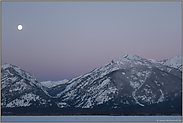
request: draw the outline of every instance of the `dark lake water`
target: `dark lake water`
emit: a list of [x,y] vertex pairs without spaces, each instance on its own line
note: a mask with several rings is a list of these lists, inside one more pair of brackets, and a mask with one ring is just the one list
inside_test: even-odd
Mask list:
[[182,116],[1,116],[1,122],[182,122]]

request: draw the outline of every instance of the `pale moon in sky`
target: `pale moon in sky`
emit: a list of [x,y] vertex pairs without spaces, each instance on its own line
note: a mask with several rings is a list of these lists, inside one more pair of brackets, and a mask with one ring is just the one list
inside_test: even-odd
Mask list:
[[23,28],[23,26],[22,25],[18,25],[18,30],[22,30]]

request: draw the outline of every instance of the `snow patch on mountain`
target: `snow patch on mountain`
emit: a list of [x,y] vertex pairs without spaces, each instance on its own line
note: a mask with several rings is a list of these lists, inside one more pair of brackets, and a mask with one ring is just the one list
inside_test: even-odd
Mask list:
[[69,105],[67,103],[63,102],[58,102],[56,103],[59,108],[69,107]]
[[16,85],[12,85],[10,89],[9,88],[9,92],[11,92],[11,93],[15,91],[19,91],[20,92],[26,90],[28,88],[26,84],[21,80],[22,81],[16,82]]
[[157,60],[153,59],[147,59],[153,63],[157,63]]
[[178,69],[181,71],[182,71],[182,57],[178,55],[178,56],[173,57],[169,59],[160,61],[158,62],[164,65]]
[[66,79],[59,81],[47,81],[39,82],[44,86],[50,88],[54,87],[58,85],[67,83],[69,81]]
[[160,88],[161,95],[158,101],[157,102],[157,103],[162,102],[163,102],[164,98],[164,94],[162,90]]
[[6,105],[6,107],[12,107],[10,108],[15,107],[23,107],[30,106],[32,104],[31,101],[37,101],[37,100],[41,102],[43,103],[41,104],[45,104],[46,102],[46,100],[40,98],[39,96],[32,93],[30,93],[26,94],[28,93],[25,94],[19,98],[17,98]]

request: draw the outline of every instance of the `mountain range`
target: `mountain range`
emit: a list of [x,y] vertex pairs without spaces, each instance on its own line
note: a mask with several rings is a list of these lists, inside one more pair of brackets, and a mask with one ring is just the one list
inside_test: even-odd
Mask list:
[[91,115],[182,115],[182,56],[176,56],[169,59],[158,61],[150,59],[145,59],[133,54],[127,54],[112,60],[112,61],[85,74],[70,80],[65,80],[57,82],[48,81],[44,82],[38,82],[34,76],[16,66],[8,64],[1,65],[1,105],[2,115],[78,115],[82,115],[86,114]]

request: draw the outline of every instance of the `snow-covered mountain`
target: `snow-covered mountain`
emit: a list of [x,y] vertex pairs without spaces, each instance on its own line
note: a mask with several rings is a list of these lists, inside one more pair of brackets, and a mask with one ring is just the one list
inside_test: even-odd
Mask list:
[[172,58],[160,61],[158,62],[160,63],[167,66],[179,69],[181,72],[182,70],[182,57],[178,55],[179,56],[172,57]]
[[156,104],[167,100],[171,94],[175,96],[170,96],[172,100],[178,96],[181,96],[181,72],[174,68],[170,67],[144,59],[135,55],[129,54],[113,60],[110,63],[95,69],[92,71],[82,76],[73,79],[69,81],[64,89],[60,86],[55,87],[54,90],[61,90],[60,92],[51,96],[55,96],[63,102],[69,102],[68,106],[69,105],[73,105],[76,107],[88,108],[92,108],[97,105],[101,105],[111,101],[115,104],[110,108],[115,108],[120,107],[124,105],[135,105],[137,104],[143,107],[144,106],[152,104]]
[[[111,112],[119,114],[158,114],[156,113],[163,114],[167,112],[170,114],[174,113],[181,114],[182,100],[182,71],[178,68],[180,68],[180,59],[175,57],[176,60],[170,60],[174,58],[167,60],[159,61],[152,60],[148,60],[132,54],[126,54],[119,58],[114,59],[109,63],[103,66],[99,67],[95,69],[90,72],[78,77],[72,79],[68,81],[65,81],[58,85],[48,88],[43,87],[40,83],[36,81],[34,77],[30,76],[24,72],[27,75],[25,79],[25,74],[19,74],[22,79],[16,80],[17,72],[11,72],[10,67],[5,67],[6,65],[2,66],[2,87],[1,91],[3,92],[2,97],[2,108],[6,108],[8,103],[12,103],[11,94],[15,101],[16,100],[27,92],[28,91],[21,91],[21,95],[17,97],[15,93],[10,93],[11,88],[8,87],[14,83],[19,83],[21,80],[23,84],[31,83],[36,87],[36,91],[34,89],[30,92],[36,92],[36,96],[39,95],[38,90],[40,90],[42,96],[43,92],[44,92],[46,98],[46,104],[54,105],[49,111],[56,112],[60,114],[64,114],[69,111],[73,113],[74,112],[77,114],[79,112],[90,114],[96,113],[97,114],[111,114]],[[19,88],[23,88],[25,90],[29,90],[29,88],[20,86]],[[13,69],[17,68],[13,66]],[[46,84],[51,82],[45,82]],[[13,89],[17,91],[17,88]],[[47,101],[50,100],[50,103]]]
[[49,96],[42,90],[42,85],[38,82],[34,76],[27,72],[26,72],[18,67],[13,65],[7,64],[5,64],[1,66],[1,107],[2,109],[9,108],[19,108],[28,107],[37,108],[49,107],[53,105],[53,103]]
[[60,84],[64,84],[69,81],[66,79],[63,80],[59,81],[47,81],[39,82],[44,86],[50,88],[54,87]]

